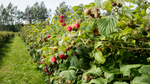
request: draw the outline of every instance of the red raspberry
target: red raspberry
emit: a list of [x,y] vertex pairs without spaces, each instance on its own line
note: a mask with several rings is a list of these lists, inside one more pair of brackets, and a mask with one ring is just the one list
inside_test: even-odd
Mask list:
[[69,25],[68,27],[67,25],[67,31],[71,31],[72,29],[73,28]]
[[43,64],[43,61],[40,63]]
[[63,60],[64,58],[66,61],[67,57],[63,54],[62,53],[59,57],[61,57],[59,58]]
[[64,49],[67,51],[69,51],[69,49]]
[[30,56],[34,55],[32,54],[31,52]]
[[63,19],[65,17],[62,15],[60,15],[60,18]]
[[64,58],[66,61],[67,57],[67,56],[65,56]]
[[52,67],[55,68],[55,66]]
[[45,73],[48,71],[44,70],[44,74]]
[[46,41],[46,36],[44,39],[45,43]]
[[47,66],[45,69],[46,70],[48,70]]
[[64,23],[62,23],[62,26],[66,26],[66,24]]
[[56,57],[52,57],[51,60],[54,64],[56,61]]
[[60,19],[59,22],[62,23],[63,21],[63,19]]
[[62,21],[65,22],[65,20]]
[[50,38],[50,35],[46,36],[49,38]]
[[93,31],[93,32],[95,35],[98,34],[98,30],[96,29],[94,30]]
[[75,27],[77,30],[80,26],[80,24],[78,23],[77,24],[76,22]]
[[36,63],[38,61],[36,60],[33,62]]
[[53,73],[51,72],[50,70],[49,74]]

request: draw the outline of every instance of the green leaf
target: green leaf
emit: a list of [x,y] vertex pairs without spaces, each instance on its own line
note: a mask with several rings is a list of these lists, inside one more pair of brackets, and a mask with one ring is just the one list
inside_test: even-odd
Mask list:
[[120,65],[120,69],[121,73],[125,76],[129,76],[131,71],[130,69],[135,68],[137,68],[141,66],[141,64],[134,64],[130,65]]
[[75,6],[73,7],[73,11],[75,11],[81,7]]
[[88,31],[88,32],[93,30],[94,28],[93,29],[94,23],[93,21],[91,24],[86,27],[86,31]]
[[102,8],[107,10],[108,12],[112,12],[111,11],[113,7],[111,5],[111,1],[104,1],[102,4]]
[[96,6],[100,8],[101,8],[101,0],[94,0]]
[[128,32],[134,30],[130,28],[125,28],[122,32],[118,38],[120,41],[121,36],[122,36],[128,33]]
[[116,28],[116,26],[118,21],[117,17],[114,17],[112,16],[104,19],[100,19],[98,22],[99,32],[104,35],[106,36],[113,32]]
[[79,65],[81,70],[82,69],[86,70],[90,68],[89,61],[87,58],[83,57],[79,60]]
[[100,76],[102,73],[100,68],[96,68],[92,69],[88,71],[83,74],[84,76],[90,74],[97,76]]
[[111,70],[108,68],[104,66],[101,66],[101,70],[108,73],[113,74],[121,74],[120,69],[116,68],[115,68]]
[[80,11],[79,9],[76,13],[79,15],[83,14],[82,13],[81,9]]
[[149,79],[142,77],[135,77],[131,83],[132,84],[150,84],[150,79]]
[[78,67],[79,63],[78,60],[76,56],[75,57],[74,55],[70,61],[70,66],[73,66]]
[[97,42],[96,44],[95,42],[95,48],[94,46],[95,49],[102,45],[102,42]]
[[132,8],[135,6],[131,5],[128,7]]
[[67,47],[66,45],[62,45],[59,49],[65,50]]
[[50,59],[50,57],[46,56],[46,57],[45,61],[47,65],[49,65]]
[[63,41],[66,41],[70,39],[68,36],[64,38]]
[[116,83],[112,83],[115,84],[129,84],[125,82],[114,82]]
[[83,53],[81,49],[76,49],[75,52],[80,55],[84,54]]
[[58,77],[65,78],[72,80],[76,78],[76,74],[74,70],[67,70],[62,72],[58,75],[60,76]]
[[92,79],[89,84],[94,84],[92,83],[97,84],[107,84],[107,80],[102,78],[98,78],[96,79]]
[[111,82],[114,78],[114,74],[113,73],[105,72],[104,73],[105,78],[109,81],[107,82]]
[[91,6],[89,5],[84,5],[84,8],[89,8]]
[[95,3],[93,2],[89,4],[92,6],[90,7],[94,7],[95,5]]
[[40,50],[46,50],[48,48],[45,46]]
[[139,70],[140,73],[145,74],[150,74],[150,65],[144,65],[146,66],[142,66]]
[[66,70],[67,68],[64,64],[60,64],[59,67],[60,70]]
[[95,60],[99,63],[104,64],[106,60],[103,56],[102,53],[103,52],[97,51],[95,54]]

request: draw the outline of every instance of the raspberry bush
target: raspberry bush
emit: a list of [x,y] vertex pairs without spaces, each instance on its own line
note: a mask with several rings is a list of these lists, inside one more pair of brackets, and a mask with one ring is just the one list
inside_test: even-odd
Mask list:
[[[28,45],[31,56],[35,61],[34,61],[43,71],[43,72],[47,77],[46,82],[52,84],[150,84],[150,75],[149,71],[150,67],[149,63],[150,61],[150,38],[149,27],[150,21],[149,23],[150,16],[149,18],[150,13],[146,12],[150,5],[148,1],[144,0],[108,0],[101,3],[101,0],[96,0],[88,5],[84,5],[84,8],[75,5],[73,9],[75,13],[72,14],[68,12],[59,16],[54,16],[49,25],[49,21],[44,22],[40,23],[35,23],[31,25],[24,26],[22,29],[22,33],[21,37],[25,40],[26,44]],[[127,3],[136,4],[137,8],[132,5],[126,6],[125,2]],[[83,13],[80,9],[84,9]]]
[[9,39],[13,37],[14,37],[14,33],[12,32],[6,32],[2,31],[4,32],[0,32],[0,48],[7,42],[8,42]]

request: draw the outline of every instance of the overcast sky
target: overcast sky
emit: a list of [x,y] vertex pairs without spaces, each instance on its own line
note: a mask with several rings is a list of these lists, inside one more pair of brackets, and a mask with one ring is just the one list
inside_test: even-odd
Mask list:
[[27,6],[28,5],[33,6],[34,3],[39,2],[39,3],[43,1],[44,1],[45,6],[49,9],[50,7],[54,13],[54,9],[55,10],[58,5],[59,7],[59,3],[63,2],[64,1],[66,2],[66,5],[70,5],[73,6],[81,4],[80,3],[84,4],[88,4],[92,2],[94,2],[94,0],[4,0],[0,0],[0,4],[2,4],[6,7],[10,2],[14,5],[12,6],[17,6],[19,10],[24,11]]

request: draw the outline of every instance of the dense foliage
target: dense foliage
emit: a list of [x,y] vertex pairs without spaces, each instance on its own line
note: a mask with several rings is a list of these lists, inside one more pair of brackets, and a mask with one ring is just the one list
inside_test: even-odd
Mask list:
[[0,32],[0,46],[1,48],[4,44],[4,43],[8,42],[8,40],[13,37],[14,37],[14,33],[12,32]]
[[[108,0],[101,3],[101,0],[95,0],[95,2],[88,5],[84,5],[84,12],[81,11],[82,7],[78,6],[73,6],[74,13],[67,12],[63,15],[58,16],[54,16],[50,24],[48,22],[38,23],[33,23],[33,25],[27,25],[22,28],[22,37],[25,41],[29,48],[30,49],[26,49],[30,52],[31,57],[33,57],[35,61],[39,66],[47,76],[46,83],[55,84],[115,84],[150,84],[150,71],[149,73],[150,65],[149,66],[150,58],[150,37],[149,16],[150,14],[146,12],[150,5],[146,0]],[[126,5],[124,1],[125,1],[131,4],[129,6]],[[135,8],[132,4],[138,5]]]

